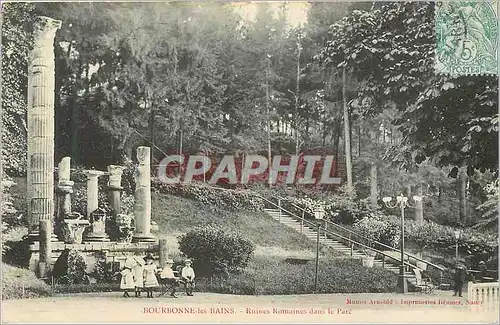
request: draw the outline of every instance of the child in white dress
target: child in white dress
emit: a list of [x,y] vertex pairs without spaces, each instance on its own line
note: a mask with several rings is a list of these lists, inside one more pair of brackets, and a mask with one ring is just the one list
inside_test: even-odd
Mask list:
[[147,293],[147,297],[149,298],[153,298],[153,289],[159,286],[158,280],[156,275],[158,271],[156,264],[153,263],[153,256],[149,253],[145,258],[146,264],[144,267],[143,275],[144,277],[144,288]]
[[144,276],[143,272],[144,272],[143,268],[144,264],[145,264],[143,259],[139,257],[134,257],[135,264],[134,265],[132,269],[134,274],[135,284],[135,297],[140,297],[140,294],[144,286]]
[[135,286],[134,278],[132,270],[129,266],[125,266],[125,267],[121,272],[121,278],[120,289],[124,290],[124,297],[130,297],[129,293],[127,292],[130,290],[134,290]]

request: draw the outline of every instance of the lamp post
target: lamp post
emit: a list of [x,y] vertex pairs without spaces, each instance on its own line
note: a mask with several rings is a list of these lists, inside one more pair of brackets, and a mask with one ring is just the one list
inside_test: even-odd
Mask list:
[[458,262],[458,241],[460,237],[461,231],[459,230],[455,230],[454,233],[456,241],[456,245],[455,249],[456,253],[456,262]]
[[325,211],[323,205],[318,205],[314,210],[314,215],[317,222],[317,242],[316,253],[315,270],[314,291],[315,292],[317,292],[318,269],[319,263],[319,252],[320,232],[320,228],[321,222],[323,219]]
[[[400,268],[398,278],[397,288],[397,292],[405,294],[407,293],[407,284],[405,275],[404,254],[404,212],[406,207],[410,207],[415,208],[415,206],[409,205],[408,198],[402,195],[396,196],[396,203],[391,204],[392,198],[390,197],[385,197],[382,199],[385,205],[389,208],[394,208],[399,207],[401,212],[401,230],[400,259]],[[417,202],[422,200],[422,197],[418,196],[413,196],[413,201]]]

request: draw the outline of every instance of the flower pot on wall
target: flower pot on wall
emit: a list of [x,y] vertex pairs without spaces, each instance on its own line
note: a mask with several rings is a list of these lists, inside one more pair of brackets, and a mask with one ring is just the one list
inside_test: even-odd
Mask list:
[[365,257],[364,255],[362,262],[363,262],[363,266],[368,267],[370,268],[374,266],[374,264],[375,256],[367,255]]

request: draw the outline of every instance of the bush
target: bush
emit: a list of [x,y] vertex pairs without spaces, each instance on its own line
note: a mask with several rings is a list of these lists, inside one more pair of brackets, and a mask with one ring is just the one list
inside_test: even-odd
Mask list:
[[243,238],[240,234],[227,232],[217,226],[212,226],[198,227],[185,234],[178,237],[180,251],[193,259],[193,264],[197,273],[201,276],[210,276],[218,274],[238,273],[243,268],[247,265],[255,249],[255,245],[248,240]]
[[[304,265],[293,265],[270,258],[252,259],[248,268],[240,274],[233,274],[226,278],[218,277],[211,279],[205,279],[197,281],[197,291],[250,295],[267,295],[300,294],[314,293],[314,262],[312,261]],[[320,260],[318,272],[318,293],[350,293],[373,292],[394,292],[396,288],[397,276],[392,272],[380,267],[367,268],[362,266],[361,260],[345,258],[340,259]]]
[[[399,244],[401,234],[400,230],[400,226],[395,222],[389,218],[385,216],[376,215],[372,215],[372,216],[364,218],[356,222],[353,227],[353,230],[364,237],[368,239],[365,244],[369,244],[370,241],[377,241],[389,246],[396,248]],[[380,248],[384,250],[384,248]]]
[[203,183],[175,184],[165,184],[156,179],[152,181],[152,186],[153,190],[160,193],[176,195],[195,200],[213,207],[224,207],[225,209],[236,210],[249,209],[247,210],[258,211],[263,209],[264,203],[262,199],[254,194],[253,192],[245,190],[228,190],[207,185]]
[[2,221],[2,235],[4,235],[13,228],[22,226],[26,220],[22,217],[26,215],[25,210],[25,205],[22,206],[21,209],[16,208],[14,202],[16,201],[11,192],[11,187],[15,184],[10,177],[4,174],[2,176],[0,194],[0,214]]
[[117,272],[113,269],[111,264],[106,262],[106,257],[104,253],[101,253],[96,256],[96,262],[92,273],[90,276],[94,278],[98,284],[109,283],[115,283],[115,284],[120,282],[121,277],[119,272]]
[[86,273],[86,263],[85,258],[79,251],[66,249],[61,254],[54,265],[52,275],[57,279],[58,283],[67,284],[79,284],[88,282],[88,276]]
[[[2,299],[10,299],[33,298],[53,295],[52,294],[51,288],[41,280],[37,278],[35,274],[29,270],[16,267],[2,263]],[[23,292],[23,286],[24,288],[24,295]]]
[[24,266],[29,264],[30,254],[29,247],[27,243],[23,241],[6,241],[2,247],[2,257],[3,262],[11,265],[20,266]]
[[[455,253],[456,241],[454,233],[455,229],[451,227],[425,221],[421,224],[410,221],[405,223],[405,238],[419,246],[421,250],[428,247],[445,255],[449,255],[454,256]],[[470,265],[475,265],[481,260],[487,262],[496,256],[498,251],[498,236],[488,234],[484,234],[474,229],[462,229],[460,237],[458,241],[459,253],[467,258]]]

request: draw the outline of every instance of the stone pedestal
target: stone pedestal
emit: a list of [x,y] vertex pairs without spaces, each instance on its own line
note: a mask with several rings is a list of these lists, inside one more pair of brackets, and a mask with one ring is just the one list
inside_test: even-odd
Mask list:
[[151,191],[150,168],[150,147],[138,147],[137,152],[138,166],[135,173],[135,185],[136,183],[134,212],[135,222],[135,232],[133,238],[133,242],[151,242],[156,241],[155,237],[151,234]]
[[94,211],[91,215],[90,221],[91,219],[92,223],[92,232],[86,235],[85,237],[85,241],[102,242],[111,240],[109,238],[105,231],[106,218],[105,214],[100,212]]
[[56,188],[57,198],[57,208],[54,233],[62,237],[61,224],[63,220],[68,218],[71,214],[71,195],[73,192],[73,188],[74,182],[70,180],[70,157],[64,157],[61,161],[58,166],[58,183]]
[[167,239],[165,238],[161,238],[163,239],[159,239],[159,266],[160,268],[164,268],[165,266],[165,264],[168,259],[168,250]]
[[53,45],[56,32],[61,26],[61,21],[46,17],[40,17],[34,28],[34,47],[30,54],[28,70],[27,122],[27,202],[29,229],[32,237],[37,238],[40,219],[52,221],[54,213],[54,112],[55,73],[54,50]]
[[92,232],[86,236],[86,241],[110,241],[105,231],[105,220],[106,216],[95,211],[98,209],[98,178],[106,173],[101,171],[91,170],[86,170],[85,172],[87,176],[87,217],[92,223]]
[[109,174],[108,187],[108,196],[111,208],[113,209],[113,215],[115,216],[121,213],[121,192],[123,189],[121,183],[123,171],[125,167],[114,165],[109,165],[107,169]]

